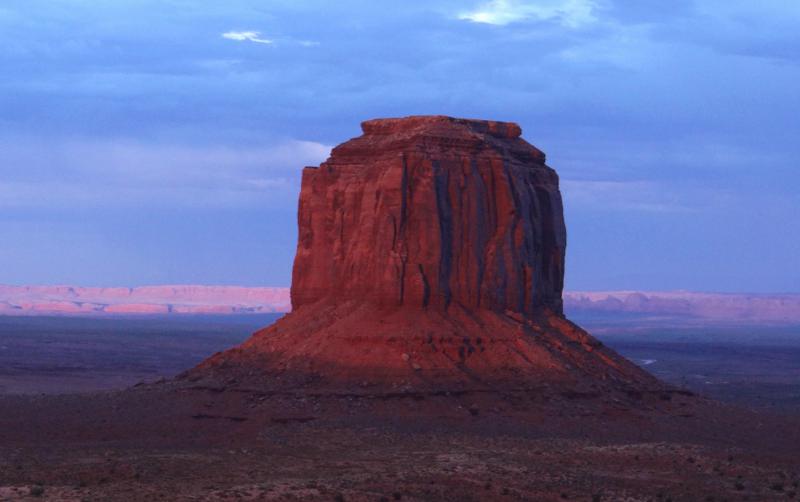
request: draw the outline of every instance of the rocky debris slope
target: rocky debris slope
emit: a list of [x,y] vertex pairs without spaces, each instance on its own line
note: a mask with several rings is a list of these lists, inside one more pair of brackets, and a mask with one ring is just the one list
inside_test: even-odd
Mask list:
[[216,355],[182,376],[191,381],[216,378],[236,382],[256,380],[275,389],[365,387],[434,390],[520,388],[554,385],[571,388],[657,388],[662,384],[562,317],[562,292],[566,235],[557,174],[545,164],[545,155],[520,137],[520,126],[510,123],[427,116],[366,121],[362,126],[364,134],[335,148],[326,163],[304,170],[298,213],[299,234],[291,289],[293,312],[235,349]]

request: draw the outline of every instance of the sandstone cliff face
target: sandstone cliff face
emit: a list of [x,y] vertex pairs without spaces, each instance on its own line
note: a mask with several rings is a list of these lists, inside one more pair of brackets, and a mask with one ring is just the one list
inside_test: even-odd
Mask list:
[[557,174],[545,164],[544,154],[520,138],[520,127],[510,123],[454,119],[439,116],[367,121],[361,125],[365,134],[335,148],[330,158],[319,167],[304,169],[299,210],[299,237],[292,284],[292,301],[294,309],[325,300],[356,300],[385,305],[446,308],[455,303],[471,309],[485,308],[531,315],[544,306],[560,314],[566,238]]
[[351,393],[356,389],[425,389],[432,392],[531,388],[551,384],[563,389],[659,385],[653,378],[606,347],[563,317],[561,299],[566,239],[557,174],[545,164],[544,154],[520,138],[520,128],[515,124],[434,116],[367,121],[362,125],[364,134],[335,148],[325,164],[304,170],[299,207],[299,233],[291,294],[294,311],[234,349],[216,355],[182,377],[191,381],[207,379],[271,387],[278,393],[297,386]]

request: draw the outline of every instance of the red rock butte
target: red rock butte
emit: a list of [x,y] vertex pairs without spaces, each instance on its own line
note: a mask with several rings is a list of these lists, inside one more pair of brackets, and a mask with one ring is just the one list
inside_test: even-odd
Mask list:
[[293,312],[254,335],[239,347],[217,354],[183,376],[193,381],[220,376],[232,381],[254,380],[275,388],[371,386],[457,390],[538,385],[639,387],[657,386],[659,382],[563,317],[562,298],[566,233],[557,173],[545,164],[545,154],[521,138],[521,128],[513,123],[434,116],[405,117],[362,122],[363,134],[334,148],[328,161],[303,171],[298,217],[299,232],[291,292]]

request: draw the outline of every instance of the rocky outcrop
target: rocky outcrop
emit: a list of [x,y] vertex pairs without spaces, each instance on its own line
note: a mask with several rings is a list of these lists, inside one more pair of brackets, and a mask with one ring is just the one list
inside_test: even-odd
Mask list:
[[364,135],[335,148],[330,158],[317,168],[304,169],[299,209],[299,237],[292,284],[292,302],[294,309],[322,301],[354,300],[387,306],[407,306],[445,309],[454,302],[470,310],[485,308],[531,315],[544,307],[560,314],[566,238],[557,174],[545,165],[543,153],[520,138],[521,130],[516,124],[437,117],[414,117],[403,119],[375,120],[363,123]]
[[606,347],[563,317],[561,300],[566,239],[558,177],[545,163],[545,155],[522,139],[517,124],[433,116],[367,121],[362,126],[364,134],[337,147],[322,166],[304,169],[298,214],[299,232],[292,287],[293,312],[236,348],[216,355],[182,377],[190,381],[209,379],[271,387],[283,391],[293,387],[349,389],[376,386],[381,389],[476,390],[554,385],[560,388],[659,386],[653,378]]

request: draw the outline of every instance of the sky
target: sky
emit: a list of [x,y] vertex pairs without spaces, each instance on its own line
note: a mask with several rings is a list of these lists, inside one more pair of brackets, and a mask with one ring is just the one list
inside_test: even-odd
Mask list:
[[359,123],[368,118],[431,114],[513,121],[522,125],[524,138],[547,153],[549,165],[560,174],[568,232],[566,288],[574,290],[638,289],[749,292],[800,292],[800,91],[800,2],[770,0],[488,0],[381,2],[373,0],[225,0],[2,0],[0,16],[0,283],[85,285],[210,284],[289,286],[296,238],[296,208],[302,167],[323,162],[331,147],[360,134]]

